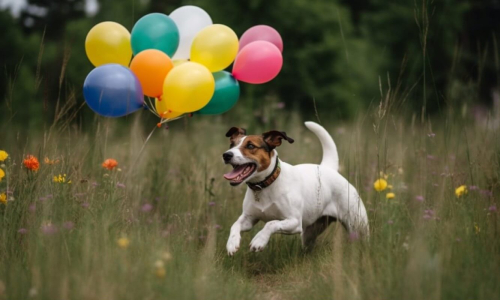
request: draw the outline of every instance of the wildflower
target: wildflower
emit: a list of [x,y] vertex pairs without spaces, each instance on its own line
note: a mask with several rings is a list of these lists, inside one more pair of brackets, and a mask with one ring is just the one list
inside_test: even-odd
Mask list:
[[51,160],[47,157],[44,158],[44,163],[50,165],[58,164],[61,161],[58,159]]
[[68,230],[70,230],[74,228],[74,223],[70,221],[66,221],[68,222],[64,222],[63,227]]
[[359,239],[359,235],[358,233],[353,231],[353,233],[352,231],[349,235],[349,239],[352,243],[353,242]]
[[7,197],[5,193],[1,193],[0,196],[0,203],[7,205]]
[[54,176],[53,178],[53,182],[56,183],[66,183],[66,174],[61,175],[60,173],[58,176]]
[[153,206],[152,205],[147,203],[148,204],[144,204],[141,208],[142,211],[144,212],[148,212],[152,210],[153,208]]
[[428,137],[433,138],[435,137],[435,133],[430,133],[429,132]]
[[402,247],[406,250],[410,249],[409,248],[409,244],[406,242],[405,241],[402,245]]
[[496,212],[497,210],[497,209],[496,205],[493,205],[491,206],[487,209],[491,212]]
[[209,202],[208,205],[211,206],[215,206],[216,203],[214,202]]
[[36,204],[31,204],[29,207],[29,211],[31,212],[35,212],[36,210]]
[[37,158],[35,156],[31,155],[27,155],[27,157],[23,162],[24,165],[27,169],[35,172],[38,171],[39,167],[39,162]]
[[379,173],[381,178],[383,177],[384,179],[388,179],[389,175],[384,173],[385,172],[380,171]]
[[0,182],[1,182],[3,177],[5,177],[5,173],[0,167]]
[[162,254],[162,259],[165,261],[170,261],[172,258],[172,256],[170,252],[166,251]]
[[221,225],[217,224],[213,227],[215,227],[215,229],[220,229],[223,227]]
[[466,185],[462,185],[458,187],[457,187],[455,191],[456,197],[458,198],[462,196],[463,195],[468,193]]
[[166,271],[164,267],[160,267],[162,268],[156,268],[155,275],[159,278],[164,278],[166,275]]
[[24,228],[20,228],[17,232],[21,234],[27,234],[28,232],[28,230]]
[[108,169],[108,170],[112,170],[116,167],[118,166],[118,162],[114,159],[107,159],[102,163],[102,167]]
[[461,238],[456,238],[456,242],[461,242]]
[[118,182],[116,185],[117,187],[124,188],[126,187],[125,184]]
[[474,185],[471,186],[469,186],[469,190],[471,191],[473,190],[477,190],[480,188]]
[[393,186],[389,184],[387,187],[388,190],[389,188],[389,190],[393,189]]
[[424,200],[424,197],[420,195],[419,195],[415,197],[415,200],[421,202],[425,201]]
[[43,225],[42,226],[42,232],[47,235],[51,235],[57,233],[58,230],[57,227],[50,223],[47,224]]
[[130,243],[129,239],[125,238],[127,237],[123,237],[119,239],[118,239],[117,243],[119,247],[124,249],[128,247]]
[[387,199],[391,199],[395,198],[395,194],[393,193],[387,193],[386,196]]
[[394,223],[393,220],[388,220],[387,224],[388,223],[390,225],[392,225]]
[[8,157],[9,156],[7,152],[3,150],[0,150],[0,162],[1,162],[5,161]]
[[161,260],[157,260],[154,265],[155,265],[156,268],[163,268],[164,266],[164,262]]
[[477,224],[476,222],[474,225],[474,230],[476,234],[479,234],[480,232],[480,228]]
[[379,179],[374,182],[374,189],[378,192],[380,192],[386,189],[388,184],[387,185],[387,181],[384,179]]
[[80,205],[84,208],[88,208],[89,207],[89,203],[87,202],[85,202]]

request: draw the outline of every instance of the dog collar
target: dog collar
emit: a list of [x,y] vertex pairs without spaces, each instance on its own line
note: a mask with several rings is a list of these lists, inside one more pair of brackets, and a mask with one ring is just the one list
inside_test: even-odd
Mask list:
[[279,158],[277,157],[276,156],[276,161],[277,161],[273,170],[271,174],[268,176],[262,181],[256,183],[252,183],[248,182],[246,183],[249,188],[255,191],[259,191],[269,186],[277,179],[280,174],[281,170]]

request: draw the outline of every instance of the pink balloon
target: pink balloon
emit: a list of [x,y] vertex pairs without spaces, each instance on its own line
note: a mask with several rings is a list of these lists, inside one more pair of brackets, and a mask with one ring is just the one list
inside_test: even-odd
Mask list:
[[280,50],[273,44],[267,41],[256,41],[247,45],[238,53],[233,66],[232,74],[237,80],[254,84],[259,84],[267,82],[276,77],[282,68],[283,60]]
[[273,44],[282,52],[283,50],[283,42],[281,37],[279,33],[273,28],[269,26],[265,25],[258,25],[251,28],[244,32],[240,39],[240,45],[239,49],[240,51],[247,45],[255,41],[267,41]]

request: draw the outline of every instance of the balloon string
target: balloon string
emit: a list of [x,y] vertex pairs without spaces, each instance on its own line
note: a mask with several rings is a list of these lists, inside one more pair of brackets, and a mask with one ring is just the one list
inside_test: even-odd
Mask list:
[[139,160],[143,151],[144,151],[146,145],[152,136],[155,130],[156,130],[156,126],[155,126],[148,136],[141,148],[135,160],[131,166],[125,178],[127,180],[132,171],[135,167]]

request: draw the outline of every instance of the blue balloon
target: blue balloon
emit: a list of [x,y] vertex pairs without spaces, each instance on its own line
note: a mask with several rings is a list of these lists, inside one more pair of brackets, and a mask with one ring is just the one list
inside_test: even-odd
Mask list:
[[179,46],[180,37],[178,28],[174,21],[167,15],[160,13],[151,13],[138,20],[131,31],[131,44],[134,55],[136,55],[143,50],[152,49],[156,49],[165,53],[171,58]]
[[143,107],[144,97],[141,85],[136,76],[127,68],[118,64],[107,64],[98,67],[91,71],[86,77],[83,88],[84,97],[89,107],[95,112],[100,115],[108,117],[119,117],[127,115],[136,111]]

